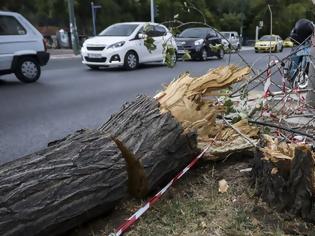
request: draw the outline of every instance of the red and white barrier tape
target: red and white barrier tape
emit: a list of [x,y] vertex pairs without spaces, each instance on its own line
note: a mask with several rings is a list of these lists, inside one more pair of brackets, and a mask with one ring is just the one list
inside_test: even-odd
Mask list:
[[121,225],[116,229],[116,233],[112,233],[108,236],[120,236],[144,214],[150,207],[152,205],[159,200],[164,193],[179,179],[189,170],[193,167],[196,163],[205,153],[209,148],[210,144],[194,159],[180,172],[162,189],[159,192],[149,199],[145,205],[139,209]]

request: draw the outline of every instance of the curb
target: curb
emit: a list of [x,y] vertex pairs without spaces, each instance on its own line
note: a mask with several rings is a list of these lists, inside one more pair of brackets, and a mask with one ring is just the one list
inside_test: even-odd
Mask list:
[[80,58],[81,56],[82,55],[67,54],[63,54],[59,55],[51,55],[50,58],[52,60],[61,59],[65,59]]

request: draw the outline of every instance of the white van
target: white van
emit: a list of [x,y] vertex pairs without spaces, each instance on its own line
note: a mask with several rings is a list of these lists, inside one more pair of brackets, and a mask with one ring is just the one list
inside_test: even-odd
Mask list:
[[[223,32],[219,32],[224,36],[223,41],[222,39],[224,45],[231,43],[231,49],[233,49],[237,51],[241,49],[241,45],[240,38],[237,32],[235,31],[225,31]],[[228,42],[226,41],[227,39],[228,41]]]
[[21,81],[27,83],[34,82],[39,79],[41,72],[41,66],[46,65],[49,59],[49,53],[47,53],[45,43],[43,37],[34,26],[21,15],[14,12],[0,11],[0,75],[11,73],[15,73],[16,77]]
[[[176,42],[173,36],[166,27],[160,24],[141,22],[127,22],[125,23],[118,23],[110,26],[95,37],[88,39],[83,43],[83,47],[81,49],[82,63],[88,66],[92,69],[97,69],[102,66],[123,66],[127,69],[131,70],[136,68],[140,63],[155,62],[163,62],[164,58],[164,44],[170,45],[177,50]],[[145,34],[153,38],[157,49],[150,51],[146,48],[144,40],[146,36]],[[173,59],[176,63],[176,52]],[[148,27],[147,28],[144,33],[144,27]]]

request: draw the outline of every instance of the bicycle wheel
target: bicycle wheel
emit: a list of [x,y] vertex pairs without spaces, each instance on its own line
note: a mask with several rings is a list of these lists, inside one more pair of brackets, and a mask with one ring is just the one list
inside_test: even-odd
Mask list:
[[298,88],[303,89],[307,88],[309,79],[308,75],[308,71],[309,63],[307,63],[304,67],[300,66],[295,74],[293,81],[294,84],[293,85],[294,88]]

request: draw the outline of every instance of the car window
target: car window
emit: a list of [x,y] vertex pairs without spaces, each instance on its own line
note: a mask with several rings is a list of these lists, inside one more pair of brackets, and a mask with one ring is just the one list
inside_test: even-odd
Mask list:
[[259,39],[262,41],[275,41],[276,40],[274,36],[266,35],[262,37]]
[[115,24],[108,27],[99,34],[99,36],[130,36],[139,25],[137,24]]
[[0,16],[0,35],[25,35],[26,33],[26,31],[24,27],[19,23],[15,17],[11,16]]
[[230,38],[230,34],[227,32],[223,32],[220,34],[222,34],[224,38],[229,39]]
[[154,37],[158,37],[166,35],[167,32],[166,31],[164,27],[157,25],[154,27]]
[[182,33],[180,33],[178,37],[181,38],[205,38],[209,31],[208,32],[208,28],[187,28],[189,29],[185,29]]
[[148,35],[150,37],[155,37],[155,28],[154,26],[150,24],[146,24],[143,28],[142,31],[143,29],[143,33],[145,30],[146,35]]

